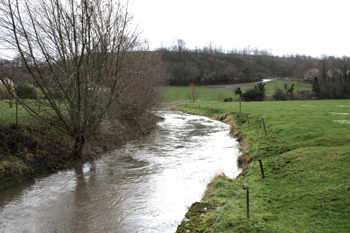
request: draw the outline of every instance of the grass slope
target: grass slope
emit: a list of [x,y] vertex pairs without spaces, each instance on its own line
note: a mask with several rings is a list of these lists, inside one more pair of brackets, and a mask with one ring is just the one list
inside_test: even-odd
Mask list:
[[[201,201],[215,207],[199,218],[195,218],[198,224],[183,221],[177,232],[186,232],[186,228],[193,232],[202,232],[210,227],[219,215],[220,209],[227,204],[219,219],[208,232],[350,232],[350,134],[350,100],[323,100],[321,101],[286,101],[256,102],[242,103],[242,114],[239,120],[236,113],[239,107],[237,102],[225,103],[189,103],[178,105],[178,109],[189,113],[205,115],[211,117],[228,113],[234,117],[238,126],[234,129],[239,133],[241,140],[245,142],[242,153],[243,160],[249,162],[245,165],[247,168],[240,178],[233,180],[218,175],[209,185]],[[246,193],[242,189],[242,185],[251,165],[253,167],[247,178],[247,184],[250,189],[250,219],[246,219]],[[261,179],[261,173],[257,159],[262,159],[265,173],[265,179]],[[262,128],[261,117],[265,120],[267,136]],[[258,141],[258,150],[253,162],[251,162]],[[234,201],[230,202],[241,190],[240,195]],[[259,142],[259,134],[262,129],[261,138]]]
[[[198,87],[200,94],[198,100],[205,101],[223,101],[224,98],[239,98],[234,92],[239,86],[244,92],[245,89],[254,88],[254,84],[236,84],[232,85],[227,85],[212,87]],[[292,81],[272,80],[274,81],[267,82],[265,87],[266,91],[266,95],[270,95],[274,94],[277,87],[280,87],[283,91],[286,83],[289,89],[293,83],[294,85],[294,92],[307,89],[311,91],[312,87],[311,84],[296,81]],[[168,101],[187,100],[185,93],[189,91],[189,87],[169,86],[165,86],[162,90],[164,98],[164,101]],[[178,96],[175,94],[178,93]]]

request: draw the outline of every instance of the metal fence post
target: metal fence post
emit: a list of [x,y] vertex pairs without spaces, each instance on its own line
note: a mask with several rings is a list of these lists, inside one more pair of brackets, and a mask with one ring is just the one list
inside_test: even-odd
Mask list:
[[247,193],[247,197],[246,195],[247,199],[247,219],[249,219],[249,186],[243,186],[243,189],[248,191],[246,191]]

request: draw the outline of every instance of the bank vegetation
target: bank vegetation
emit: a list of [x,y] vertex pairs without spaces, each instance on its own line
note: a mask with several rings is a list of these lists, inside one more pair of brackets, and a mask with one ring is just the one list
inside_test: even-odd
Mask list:
[[16,51],[17,55],[13,60],[1,62],[0,72],[1,96],[0,104],[1,134],[1,157],[2,161],[0,165],[1,179],[6,179],[18,174],[22,174],[29,170],[38,171],[32,163],[37,160],[44,164],[45,171],[63,167],[47,160],[67,161],[67,166],[72,161],[84,161],[93,160],[98,152],[111,149],[114,145],[150,132],[155,125],[157,119],[152,111],[161,102],[159,86],[163,85],[165,76],[159,54],[155,52],[148,52],[147,42],[139,39],[139,33],[133,24],[133,17],[127,6],[119,1],[80,1],[42,0],[38,1],[26,0],[2,0],[0,4],[1,41],[9,50]]

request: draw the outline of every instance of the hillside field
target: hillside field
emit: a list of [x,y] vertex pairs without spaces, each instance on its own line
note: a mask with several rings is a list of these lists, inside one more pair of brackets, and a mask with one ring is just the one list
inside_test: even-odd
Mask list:
[[[239,98],[234,92],[239,86],[243,91],[250,88],[254,88],[254,85],[257,85],[257,83],[249,83],[247,84],[235,84],[227,85],[205,86],[199,86],[196,88],[200,91],[198,101],[223,101],[224,98]],[[265,95],[273,95],[277,87],[284,89],[285,84],[287,84],[289,88],[294,83],[294,91],[295,93],[302,90],[312,90],[312,85],[307,83],[295,81],[272,80],[272,81],[266,83],[265,89],[266,89]],[[164,101],[172,101],[187,100],[185,92],[190,90],[190,87],[176,86],[167,86],[162,88],[163,97]]]

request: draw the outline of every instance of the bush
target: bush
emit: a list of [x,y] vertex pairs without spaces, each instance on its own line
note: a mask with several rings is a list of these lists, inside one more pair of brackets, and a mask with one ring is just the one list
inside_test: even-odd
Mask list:
[[277,87],[274,95],[275,100],[285,100],[289,99],[286,97],[288,97],[284,90],[283,90],[279,87]]
[[37,95],[36,90],[34,86],[28,83],[23,83],[19,84],[16,84],[15,87],[15,92],[19,98],[28,99],[36,99],[37,97]]
[[315,75],[312,87],[312,91],[317,92],[315,93],[319,93],[320,92],[320,88],[318,80],[318,77],[316,76]]
[[255,85],[255,89],[257,89],[263,93],[264,95],[265,93],[265,84],[261,83],[259,83],[256,87]]
[[263,101],[265,96],[265,94],[261,91],[256,88],[252,89],[248,89],[245,93],[242,94],[244,100],[247,101]]

